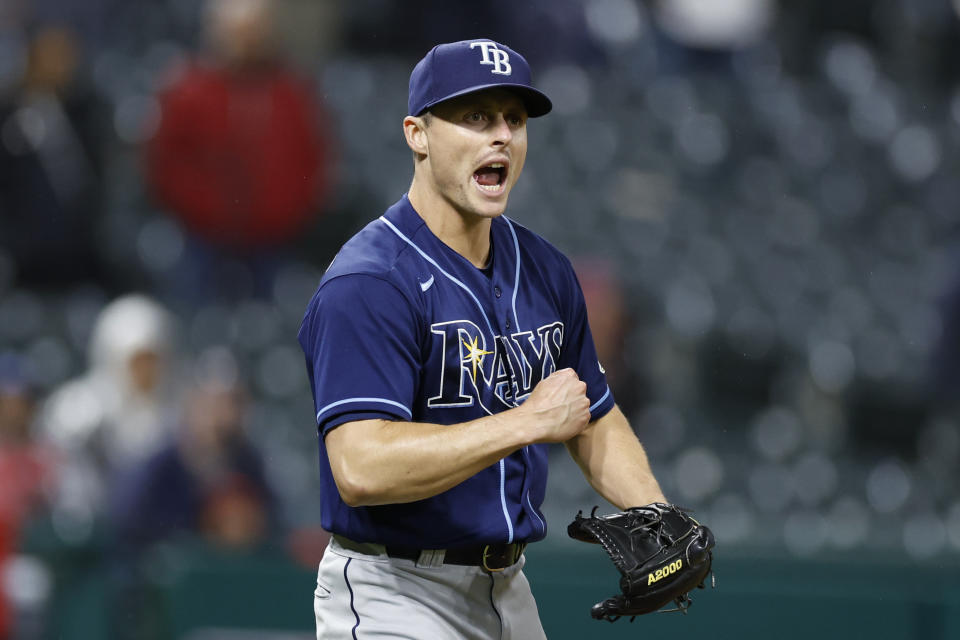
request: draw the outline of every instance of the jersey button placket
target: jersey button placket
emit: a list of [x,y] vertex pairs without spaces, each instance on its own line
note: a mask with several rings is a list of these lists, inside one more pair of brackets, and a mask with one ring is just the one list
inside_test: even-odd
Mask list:
[[503,291],[501,286],[497,284],[493,284],[492,290],[494,298],[494,302],[500,311],[505,311],[503,316],[504,320],[502,326],[505,331],[510,331],[512,327],[509,310],[502,305],[508,304],[503,298]]

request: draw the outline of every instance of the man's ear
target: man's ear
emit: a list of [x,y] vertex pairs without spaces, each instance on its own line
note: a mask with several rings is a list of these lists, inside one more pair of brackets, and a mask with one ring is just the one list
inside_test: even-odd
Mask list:
[[408,145],[414,153],[420,156],[427,156],[428,144],[426,130],[426,124],[424,118],[415,116],[408,116],[404,118],[403,125],[405,138]]

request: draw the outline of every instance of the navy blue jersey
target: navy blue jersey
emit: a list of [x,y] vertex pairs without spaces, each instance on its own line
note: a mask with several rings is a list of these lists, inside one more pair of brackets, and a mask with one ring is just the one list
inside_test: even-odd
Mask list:
[[299,334],[314,397],[319,435],[323,528],[358,541],[435,548],[481,543],[535,541],[546,536],[546,524],[540,511],[547,480],[547,445],[528,445],[441,494],[411,503],[352,508],[343,503],[333,481],[323,435],[344,422],[367,419],[455,424],[507,410],[521,404],[539,381],[558,369],[572,367],[586,384],[592,420],[603,416],[615,403],[596,356],[582,293],[569,260],[545,240],[502,215],[491,222],[492,265],[486,271],[477,268],[434,236],[405,196],[346,243],[324,275],[306,312]]

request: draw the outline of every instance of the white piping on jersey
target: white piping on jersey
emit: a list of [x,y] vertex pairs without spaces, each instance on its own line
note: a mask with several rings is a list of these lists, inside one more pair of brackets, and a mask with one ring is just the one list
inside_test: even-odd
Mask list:
[[516,305],[520,274],[520,253],[518,240],[515,231],[511,222],[505,215],[503,218],[507,223],[512,236],[515,248],[516,260],[515,279],[512,297],[512,308],[517,331],[520,331],[520,326],[517,314]]
[[508,527],[508,538],[507,543],[512,543],[514,538],[514,532],[512,522],[507,507],[505,493],[505,463],[504,459],[499,460],[500,474],[500,493],[502,510]]
[[485,313],[483,308],[477,297],[474,294],[464,283],[442,269],[437,262],[428,255],[417,245],[389,221],[382,216],[378,219],[383,222],[397,235],[416,250],[420,255],[437,269],[443,275],[465,291],[475,302],[488,327],[491,336],[495,337],[497,335]]
[[331,403],[327,405],[317,412],[317,421],[319,422],[320,416],[330,409],[344,404],[351,403],[369,402],[386,404],[400,408],[412,419],[412,414],[411,410],[401,403],[389,399],[370,397],[355,397],[341,400]]
[[[423,250],[388,220],[383,215],[378,219],[385,224],[399,237],[412,247],[427,261],[431,264],[444,276],[462,289],[473,299],[486,323],[491,336],[495,339],[497,335],[479,300],[465,284],[447,272]],[[501,504],[508,530],[508,543],[513,543],[514,533],[513,525],[507,508],[505,492],[505,463],[502,458],[499,465],[500,475],[500,492]]]
[[529,507],[534,515],[541,526],[541,529],[544,533],[546,530],[546,525],[537,513],[537,510],[533,506],[530,499],[530,492],[528,488],[526,495],[526,499]]
[[602,397],[595,403],[589,407],[589,411],[592,413],[594,409],[598,407],[599,405],[603,403],[610,394],[610,389],[607,385],[606,391]]

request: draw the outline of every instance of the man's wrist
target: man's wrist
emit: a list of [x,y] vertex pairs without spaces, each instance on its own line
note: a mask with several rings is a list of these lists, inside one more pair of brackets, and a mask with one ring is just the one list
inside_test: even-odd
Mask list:
[[523,405],[521,405],[502,413],[496,414],[507,421],[507,430],[517,438],[516,444],[519,448],[539,442],[539,434],[538,423],[535,418],[535,414]]

